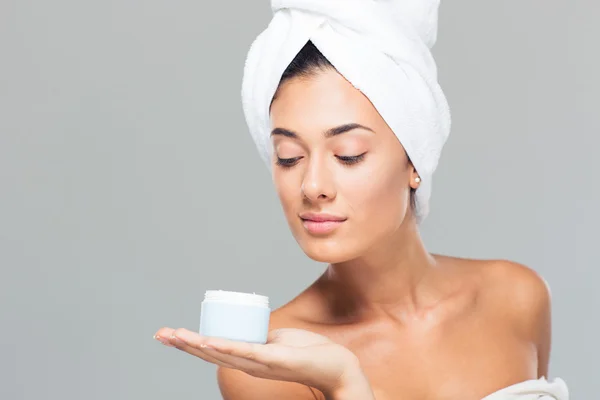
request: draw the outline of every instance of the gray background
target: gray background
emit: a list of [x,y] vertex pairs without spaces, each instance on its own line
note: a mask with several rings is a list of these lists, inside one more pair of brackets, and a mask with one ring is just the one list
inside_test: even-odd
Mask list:
[[[242,68],[249,45],[270,20],[269,1],[147,1],[3,0],[0,4],[0,318],[0,399],[104,399],[219,398],[212,365],[156,343],[151,337],[161,325],[197,329],[201,299],[206,288],[252,291],[269,295],[275,307],[283,304],[315,279],[325,267],[306,259],[289,232],[266,169],[260,160],[245,126],[240,101]],[[589,0],[500,1],[442,0],[438,42],[434,49],[442,84],[452,108],[453,130],[435,177],[432,211],[422,231],[430,251],[468,257],[515,259],[536,269],[549,281],[553,292],[554,325],[551,375],[566,379],[574,399],[597,399],[600,325],[596,309],[600,304],[596,255],[600,192],[598,182],[600,61],[598,51],[600,2]]]

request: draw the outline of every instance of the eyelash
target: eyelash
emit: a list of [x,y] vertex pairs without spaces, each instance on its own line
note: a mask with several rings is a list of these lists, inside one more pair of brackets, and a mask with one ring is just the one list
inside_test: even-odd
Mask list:
[[335,156],[346,165],[352,165],[357,163],[363,160],[366,153],[367,152],[354,156]]
[[[348,165],[353,165],[363,160],[366,152],[356,156],[336,156],[343,164]],[[301,157],[289,158],[279,158],[278,156],[276,163],[278,165],[287,168],[294,166]]]
[[278,165],[287,168],[291,167],[296,164],[296,163],[300,158],[301,157],[291,158],[286,158],[286,159],[278,157],[276,163]]

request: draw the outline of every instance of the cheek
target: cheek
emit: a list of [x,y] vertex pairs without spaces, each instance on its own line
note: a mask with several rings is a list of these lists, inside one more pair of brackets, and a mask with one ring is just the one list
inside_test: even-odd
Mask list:
[[352,211],[354,218],[360,225],[361,229],[366,229],[371,231],[395,229],[403,218],[406,210],[405,192],[409,189],[405,188],[407,180],[402,177],[404,172],[396,168],[389,168],[389,163],[387,167],[368,171],[365,174],[350,176],[345,184],[344,197]]
[[288,171],[275,171],[273,174],[273,180],[276,191],[284,211],[286,215],[295,210],[296,204],[298,201],[300,184],[297,181],[296,177]]

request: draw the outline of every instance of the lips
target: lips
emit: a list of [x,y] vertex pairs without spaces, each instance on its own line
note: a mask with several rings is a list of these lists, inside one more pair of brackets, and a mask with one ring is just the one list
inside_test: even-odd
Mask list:
[[329,233],[333,231],[341,225],[347,219],[343,217],[325,213],[304,213],[300,215],[301,220],[302,218],[303,225],[310,233],[315,234],[325,234]]

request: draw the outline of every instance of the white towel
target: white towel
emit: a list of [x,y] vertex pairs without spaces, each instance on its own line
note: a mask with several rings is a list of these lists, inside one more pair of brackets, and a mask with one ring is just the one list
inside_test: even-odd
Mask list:
[[507,387],[487,396],[483,400],[569,400],[569,392],[566,384],[561,378],[556,378],[551,382],[543,377],[536,380],[529,380]]
[[242,104],[249,130],[264,161],[271,168],[272,146],[270,142],[269,107],[283,72],[308,40],[312,41],[343,77],[366,95],[399,139],[422,180],[416,194],[416,216],[419,224],[428,213],[432,175],[437,166],[441,151],[450,131],[450,113],[447,101],[437,81],[437,68],[430,50],[436,41],[439,0],[271,0],[273,17],[267,28],[253,41],[247,56],[242,84]]

